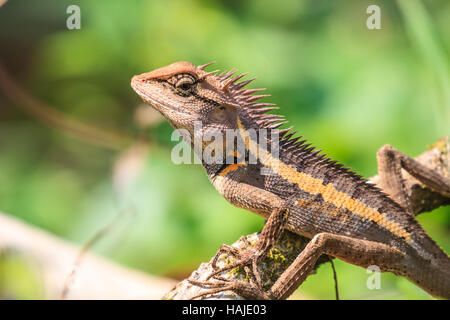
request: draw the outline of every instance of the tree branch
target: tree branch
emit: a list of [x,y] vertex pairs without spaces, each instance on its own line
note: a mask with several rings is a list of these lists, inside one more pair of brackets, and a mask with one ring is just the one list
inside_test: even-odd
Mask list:
[[[26,224],[14,218],[0,212],[0,262],[5,261],[10,258],[19,258],[32,267],[33,275],[37,282],[41,284],[43,297],[38,298],[56,299],[65,285],[64,283],[74,263],[82,252],[83,256],[77,267],[74,271],[76,275],[75,281],[71,283],[68,299],[159,299],[163,293],[170,289],[176,283],[171,279],[151,276],[142,272],[124,267],[89,252],[83,252],[81,248],[66,242],[44,231]],[[7,298],[14,298],[0,286],[0,300],[4,294]]]
[[[29,94],[14,81],[7,72],[0,60],[0,91],[14,103],[14,105],[21,109],[29,115],[48,126],[66,134],[84,141],[90,144],[93,144],[114,150],[122,150],[138,140],[137,137],[131,136],[126,133],[100,127],[69,116],[59,111],[55,108],[37,99]],[[139,138],[141,140],[145,139]]]

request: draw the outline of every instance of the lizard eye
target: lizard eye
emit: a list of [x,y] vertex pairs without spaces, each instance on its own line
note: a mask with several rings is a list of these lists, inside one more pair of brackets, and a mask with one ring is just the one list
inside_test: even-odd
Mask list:
[[188,82],[184,82],[180,84],[179,83],[178,88],[181,89],[183,91],[188,91],[191,87],[192,84]]
[[192,76],[187,74],[183,74],[175,83],[175,87],[180,93],[184,95],[188,95],[192,93],[196,82],[195,78]]

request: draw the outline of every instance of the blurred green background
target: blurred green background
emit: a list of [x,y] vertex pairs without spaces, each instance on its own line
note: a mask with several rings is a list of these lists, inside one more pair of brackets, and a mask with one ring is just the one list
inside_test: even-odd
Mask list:
[[[131,76],[181,60],[200,64],[217,60],[214,68],[227,69],[234,67],[259,77],[252,87],[265,87],[272,96],[266,101],[276,103],[298,131],[325,152],[368,177],[376,174],[376,150],[387,143],[412,156],[418,155],[441,136],[450,134],[450,88],[449,84],[450,2],[446,0],[422,1],[376,1],[381,9],[381,30],[368,30],[366,8],[375,1],[226,0],[218,1],[89,1],[9,0],[0,9],[0,61],[15,81],[30,95],[69,117],[97,127],[121,132],[103,143],[92,137],[60,128],[57,123],[65,120],[47,121],[50,111],[33,111],[0,95],[0,210],[77,244],[83,244],[120,212],[128,212],[114,229],[92,248],[96,252],[122,264],[154,274],[181,279],[213,255],[222,243],[232,243],[242,235],[261,230],[263,219],[231,206],[216,192],[200,165],[174,165],[170,159],[171,148],[177,143],[170,140],[172,128],[149,108],[144,107],[130,86]],[[343,299],[428,299],[432,298],[407,280],[382,273],[380,290],[367,290],[365,270],[339,261],[337,265],[340,293]],[[44,293],[29,280],[27,268],[17,263],[0,260],[0,297],[27,298],[44,298]],[[450,211],[448,206],[418,217],[422,225],[446,251],[450,253]],[[298,290],[308,297],[316,299],[334,299],[334,285],[330,265],[326,263]],[[68,30],[66,7],[75,3],[81,7],[81,30]]]

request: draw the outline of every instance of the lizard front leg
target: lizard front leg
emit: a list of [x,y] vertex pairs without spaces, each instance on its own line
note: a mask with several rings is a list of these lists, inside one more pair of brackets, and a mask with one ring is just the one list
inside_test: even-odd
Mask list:
[[[253,273],[256,279],[256,283],[261,287],[261,279],[257,267],[258,262],[266,255],[272,246],[276,243],[280,236],[289,213],[289,209],[275,208],[271,214],[260,234],[258,243],[252,248],[249,243],[246,249],[242,250],[226,245],[222,245],[220,249],[213,259],[212,264],[213,268],[216,268],[216,262],[221,254],[226,253],[233,256],[238,259],[238,261],[224,268],[219,269],[209,275],[208,279],[226,271],[234,268],[251,264]],[[243,237],[241,239],[245,242],[247,238]]]
[[412,212],[410,205],[409,198],[402,175],[401,170],[402,168],[426,186],[446,197],[450,197],[450,181],[422,164],[390,146],[391,145],[386,145],[379,149],[377,155],[378,171],[380,180],[379,180],[378,184],[386,194],[410,212]]
[[[213,183],[222,195],[230,202],[236,206],[241,207],[265,215],[270,214],[260,234],[258,243],[254,247],[250,246],[241,250],[223,244],[212,261],[213,268],[215,268],[217,260],[221,254],[226,253],[236,258],[238,261],[226,267],[216,270],[208,276],[207,280],[203,282],[191,281],[195,285],[206,285],[214,290],[206,292],[202,295],[228,290],[231,285],[225,285],[223,280],[216,282],[207,281],[213,277],[217,279],[219,274],[237,267],[252,266],[252,277],[255,281],[251,285],[262,291],[262,284],[257,267],[258,263],[267,253],[279,238],[288,217],[289,211],[286,202],[277,196],[263,189],[247,184],[236,181],[229,177],[224,177],[220,176]],[[243,290],[242,286],[239,287]]]

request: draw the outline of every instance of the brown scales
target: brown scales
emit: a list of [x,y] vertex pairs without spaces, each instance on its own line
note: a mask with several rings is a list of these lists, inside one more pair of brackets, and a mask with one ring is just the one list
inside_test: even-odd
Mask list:
[[[381,270],[403,275],[433,295],[450,298],[450,259],[425,232],[413,217],[401,205],[407,204],[407,195],[402,187],[401,168],[406,170],[426,186],[450,198],[450,183],[443,177],[389,146],[380,149],[377,155],[381,185],[388,196],[359,175],[321,153],[288,128],[280,130],[280,159],[273,157],[267,152],[263,152],[260,162],[275,173],[270,179],[260,179],[255,166],[232,166],[218,175],[223,165],[204,165],[215,188],[232,204],[262,215],[268,218],[255,247],[248,247],[241,250],[223,245],[218,254],[227,252],[237,259],[236,263],[224,269],[217,270],[209,277],[214,277],[231,268],[239,266],[252,266],[250,282],[197,282],[198,285],[209,286],[213,292],[232,290],[247,298],[285,299],[305,280],[318,258],[324,253],[362,267],[377,264]],[[179,62],[132,78],[132,87],[143,99],[164,115],[174,128],[186,128],[192,132],[195,121],[203,120],[206,130],[238,129],[243,134],[250,129],[276,129],[287,123],[282,116],[270,113],[277,108],[273,104],[256,101],[270,95],[258,94],[265,89],[244,89],[253,79],[239,82],[246,74],[235,76],[235,72],[202,71],[211,63],[197,67],[187,62]],[[257,265],[276,241],[284,227],[300,235],[308,235],[311,239],[310,243],[268,291],[264,291],[258,274]],[[337,226],[331,217],[337,216],[331,203],[340,210],[343,219],[352,224]],[[245,143],[247,152],[254,154],[259,148],[258,142],[251,139]],[[312,194],[315,202],[308,202]],[[192,77],[182,77],[189,73]]]
[[[392,205],[396,205],[377,187],[368,180],[337,161],[327,156],[308,143],[306,139],[300,140],[303,136],[297,136],[297,131],[293,130],[293,126],[288,128],[279,130],[279,135],[280,139],[279,144],[282,150],[279,152],[290,158],[293,164],[300,164],[310,166],[314,166],[317,171],[325,171],[329,172],[334,176],[345,176],[350,178],[355,183],[355,187],[364,189],[370,192],[376,192]],[[275,104],[264,102],[257,102],[257,100],[270,96],[270,94],[262,94],[254,95],[254,93],[266,90],[265,88],[251,89],[244,89],[244,87],[256,79],[256,77],[240,82],[237,82],[249,73],[244,73],[233,77],[237,70],[224,71],[218,75],[219,69],[206,74],[213,77],[222,84],[222,89],[227,91],[233,99],[244,111],[258,126],[258,129],[266,129],[271,130],[276,129],[288,123],[284,118],[284,116],[270,113],[271,111],[280,109]],[[202,70],[214,63],[214,61],[197,67]]]

